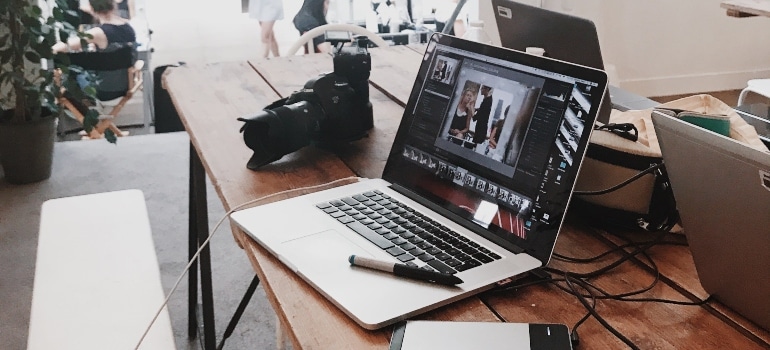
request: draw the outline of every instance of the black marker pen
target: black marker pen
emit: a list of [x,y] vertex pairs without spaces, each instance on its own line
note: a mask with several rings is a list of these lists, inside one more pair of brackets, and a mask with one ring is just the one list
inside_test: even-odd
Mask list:
[[377,260],[351,255],[348,259],[351,265],[356,266],[364,267],[376,270],[393,273],[395,275],[419,280],[432,282],[445,285],[455,285],[463,283],[461,279],[453,275],[432,271],[425,270],[404,264]]

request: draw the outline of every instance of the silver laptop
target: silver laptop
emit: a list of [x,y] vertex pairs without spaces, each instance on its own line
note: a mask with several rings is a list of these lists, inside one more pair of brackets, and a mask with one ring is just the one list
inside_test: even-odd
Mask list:
[[653,122],[662,151],[665,164],[700,281],[704,289],[726,305],[766,329],[770,329],[770,253],[770,154],[752,148],[730,138],[661,114],[653,113]]
[[[603,70],[604,66],[597,31],[593,22],[587,19],[569,15],[533,6],[510,0],[491,0],[502,46],[508,48],[525,52],[527,47],[538,47],[544,49],[546,56],[557,59]],[[603,105],[597,118],[599,122],[607,123],[613,106],[608,89],[607,96],[604,97]]]
[[[374,179],[235,212],[231,217],[236,224],[364,328],[376,329],[491,288],[497,282],[544,265],[549,261],[606,84],[606,74],[598,70],[435,33],[429,41],[381,179]],[[349,255],[370,257],[454,274],[465,282],[456,286],[443,286],[350,266]],[[470,112],[472,104],[481,111],[464,120],[456,106]]]

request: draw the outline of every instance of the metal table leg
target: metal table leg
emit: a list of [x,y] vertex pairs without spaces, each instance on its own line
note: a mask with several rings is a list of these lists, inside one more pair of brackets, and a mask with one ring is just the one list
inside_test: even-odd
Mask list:
[[223,349],[225,341],[230,337],[252,297],[258,286],[260,281],[257,275],[255,275],[247,289],[234,314],[231,319],[219,344],[217,350]]
[[[190,259],[208,236],[208,212],[206,195],[205,170],[201,161],[194,147],[191,142],[190,147],[190,174],[189,249]],[[201,251],[199,258],[200,270],[200,281],[202,304],[203,331],[200,335],[203,349],[208,350],[214,350],[216,345],[215,319],[214,312],[211,273],[211,262],[210,249],[208,245]],[[197,277],[197,264],[193,264],[189,273],[188,318],[188,333],[191,338],[198,334],[197,309],[197,292],[198,288]]]

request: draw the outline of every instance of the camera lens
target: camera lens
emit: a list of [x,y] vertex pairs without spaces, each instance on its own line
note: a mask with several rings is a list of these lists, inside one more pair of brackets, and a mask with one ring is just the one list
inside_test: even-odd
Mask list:
[[255,115],[240,119],[247,122],[243,128],[245,144],[255,152],[247,164],[248,169],[256,169],[264,165],[280,159],[286,154],[293,152],[309,144],[311,140],[317,138],[319,128],[318,121],[322,114],[311,104],[305,101],[301,101],[293,104],[282,106],[272,109],[267,109]]

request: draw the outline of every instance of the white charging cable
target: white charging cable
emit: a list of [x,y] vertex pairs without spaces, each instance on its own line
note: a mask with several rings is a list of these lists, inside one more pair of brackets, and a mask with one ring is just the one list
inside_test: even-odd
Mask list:
[[354,180],[363,180],[359,177],[351,176],[322,184],[281,191],[255,199],[239,205],[226,212],[209,233],[208,237],[201,245],[184,269],[167,295],[164,301],[143,333],[134,350],[138,350],[147,335],[159,316],[167,305],[171,297],[192,265],[198,258],[203,248],[207,246],[219,227],[230,214],[246,206],[277,196],[294,192],[321,188],[345,181]]

